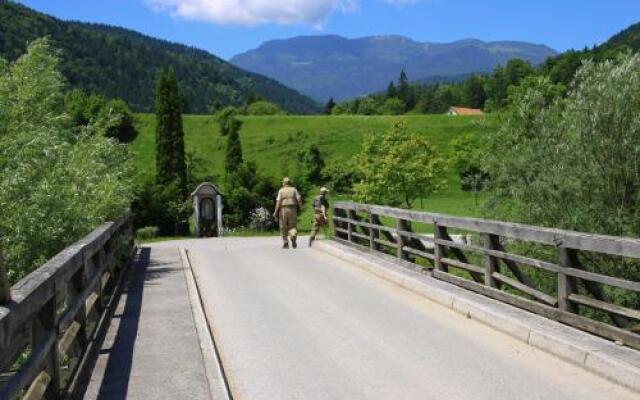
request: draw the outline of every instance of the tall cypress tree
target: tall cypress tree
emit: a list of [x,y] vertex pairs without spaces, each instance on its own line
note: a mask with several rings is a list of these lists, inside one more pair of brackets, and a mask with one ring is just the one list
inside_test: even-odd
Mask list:
[[227,141],[225,164],[225,170],[228,174],[236,172],[243,162],[242,148],[239,133],[242,122],[233,115],[228,122],[229,130]]
[[173,68],[159,74],[157,83],[156,100],[156,161],[157,183],[163,185],[175,183],[182,197],[185,198],[187,194],[187,174],[185,158],[183,123],[182,119],[182,101],[176,77]]

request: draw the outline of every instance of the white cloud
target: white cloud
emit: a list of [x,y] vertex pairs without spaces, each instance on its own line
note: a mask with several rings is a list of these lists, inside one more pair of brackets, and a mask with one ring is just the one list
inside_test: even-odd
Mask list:
[[[222,24],[253,25],[273,23],[274,24],[306,24],[319,27],[332,11],[349,12],[355,11],[358,7],[357,0],[145,0],[155,11],[168,11],[175,16],[190,19]],[[407,1],[405,0],[386,0],[390,1]]]
[[394,5],[402,6],[405,5],[414,4],[422,0],[383,0],[387,3]]

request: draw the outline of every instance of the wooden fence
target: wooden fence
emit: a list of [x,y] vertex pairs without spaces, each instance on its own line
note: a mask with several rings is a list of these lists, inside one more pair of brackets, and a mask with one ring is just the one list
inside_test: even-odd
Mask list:
[[11,288],[11,300],[0,306],[0,399],[24,398],[29,399],[56,399],[66,397],[76,382],[78,373],[86,360],[88,350],[93,344],[92,338],[108,304],[112,299],[123,270],[129,263],[134,246],[131,216],[128,212],[117,221],[103,224],[87,236],[64,250],[38,269],[21,280]]
[[[610,300],[604,288],[622,291],[632,298],[640,298],[640,282],[598,272],[597,268],[586,268],[582,260],[587,257],[612,263],[626,261],[629,269],[634,267],[637,278],[640,267],[640,239],[607,236],[552,229],[520,224],[471,218],[465,218],[372,205],[338,202],[333,207],[334,237],[337,241],[367,249],[373,253],[391,255],[404,264],[416,267],[418,263],[435,278],[448,282],[609,339],[618,341],[640,350],[640,310],[629,307],[625,307]],[[511,252],[505,247],[517,247],[521,249],[527,245],[546,247],[546,254],[553,253],[556,260]],[[532,279],[532,270],[550,277],[553,288],[543,287],[544,279]],[[433,231],[433,235],[416,233],[411,224],[426,226]],[[452,232],[463,233],[474,240],[452,240]]]

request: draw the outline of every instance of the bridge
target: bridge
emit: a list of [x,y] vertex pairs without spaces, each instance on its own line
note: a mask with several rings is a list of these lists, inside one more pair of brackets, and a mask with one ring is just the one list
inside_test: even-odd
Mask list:
[[617,269],[595,270],[590,262],[637,267],[640,256],[640,240],[557,230],[526,225],[450,216],[353,203],[336,203],[333,211],[334,237],[305,248],[282,250],[276,237],[177,240],[134,247],[130,215],[104,225],[65,250],[11,288],[11,300],[0,307],[0,398],[171,399],[622,399],[640,399],[640,311],[609,299],[610,287],[622,293],[640,293],[640,284]]

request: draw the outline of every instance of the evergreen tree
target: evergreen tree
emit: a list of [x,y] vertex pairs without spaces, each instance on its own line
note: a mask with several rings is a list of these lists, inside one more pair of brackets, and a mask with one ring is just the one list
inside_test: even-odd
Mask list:
[[406,106],[406,111],[413,109],[416,103],[415,99],[415,95],[413,91],[408,82],[408,78],[404,70],[402,70],[399,77],[397,95],[399,99],[403,101]]
[[336,104],[333,98],[334,97],[331,97],[326,104],[324,108],[324,114],[329,115],[333,114],[332,113],[332,111]]
[[229,174],[238,171],[243,162],[242,148],[239,134],[239,130],[242,124],[235,116],[231,118],[229,125],[230,129],[228,134],[225,163],[225,171]]
[[174,183],[183,200],[187,196],[186,179],[187,173],[186,169],[182,115],[182,101],[174,70],[170,69],[159,74],[157,85],[156,100],[156,144],[157,148],[156,159],[157,183],[162,185]]
[[386,92],[386,99],[394,98],[397,97],[398,93],[393,81],[390,81]]

